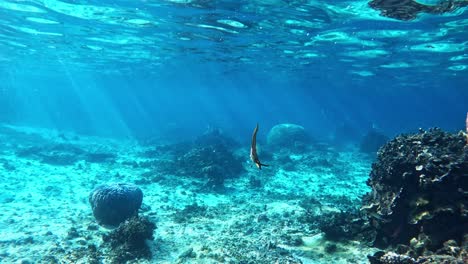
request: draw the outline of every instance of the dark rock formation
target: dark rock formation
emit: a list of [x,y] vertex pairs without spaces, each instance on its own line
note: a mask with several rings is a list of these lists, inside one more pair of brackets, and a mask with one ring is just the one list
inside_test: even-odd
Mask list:
[[283,150],[287,150],[293,152],[303,152],[308,146],[312,142],[310,137],[302,126],[294,124],[280,124],[275,126],[268,132],[267,139],[267,146],[271,151],[276,152]]
[[373,0],[369,2],[369,6],[377,10],[381,11],[381,15],[384,16],[389,17],[400,20],[412,20],[416,18],[418,14],[423,13],[440,14],[453,11],[457,9],[468,5],[468,1],[464,0],[442,0],[437,3],[433,5],[429,5],[423,4],[413,0],[403,0],[399,1],[391,0]]
[[146,240],[154,240],[153,233],[157,226],[147,218],[135,216],[119,225],[119,227],[112,231],[108,236],[104,236],[104,241],[109,242],[112,250],[112,255],[113,263],[126,263],[131,260],[142,258],[151,259],[151,251],[146,242]]
[[103,225],[116,226],[133,216],[137,215],[140,207],[142,203],[143,195],[142,191],[135,185],[123,183],[114,183],[112,184],[100,185],[91,192],[89,196],[89,200],[95,217],[99,224]]
[[[432,252],[439,252],[447,241],[454,241],[457,245],[461,245],[468,230],[468,148],[466,144],[466,139],[462,133],[454,134],[444,132],[439,129],[432,129],[413,134],[399,136],[389,142],[379,150],[377,160],[373,165],[368,184],[373,189],[363,200],[363,208],[376,232],[375,245],[382,248],[393,246],[402,245],[409,248],[412,253],[411,258],[428,255]],[[375,262],[378,263],[412,263],[402,259],[397,262]]]
[[378,151],[380,147],[381,147],[390,139],[381,132],[376,129],[372,129],[367,132],[367,133],[362,139],[360,145],[360,151],[366,153],[374,153]]

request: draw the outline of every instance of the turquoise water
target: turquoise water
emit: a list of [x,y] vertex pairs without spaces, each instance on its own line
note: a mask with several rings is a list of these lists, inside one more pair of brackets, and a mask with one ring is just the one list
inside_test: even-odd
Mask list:
[[271,126],[279,122],[296,122],[308,127],[320,136],[324,136],[340,122],[351,122],[356,129],[368,129],[373,124],[392,133],[396,133],[416,127],[440,126],[451,130],[462,128],[467,94],[467,16],[464,8],[438,16],[422,14],[415,20],[406,22],[380,16],[378,11],[368,7],[366,1],[42,1],[1,1],[0,69],[2,80],[0,117],[5,121],[74,130],[91,134],[112,134],[121,136],[154,135],[169,123],[192,130],[203,131],[208,125],[221,126],[238,135],[258,121]]
[[[450,131],[464,130],[468,98],[468,14],[466,6],[441,14],[418,13],[408,22],[384,16],[365,1],[197,0],[112,1],[0,0],[0,157],[3,192],[0,196],[6,212],[0,219],[0,263],[52,263],[51,256],[65,263],[91,263],[89,244],[97,246],[99,262],[113,263],[102,237],[108,230],[96,225],[87,200],[88,194],[96,185],[111,182],[128,182],[138,184],[144,193],[142,214],[150,217],[158,227],[150,244],[153,257],[141,263],[219,263],[244,263],[234,251],[244,251],[256,263],[267,263],[274,257],[261,251],[271,233],[280,246],[305,263],[366,263],[366,256],[375,250],[371,247],[362,248],[358,242],[339,244],[337,253],[329,254],[324,251],[327,244],[314,222],[301,222],[301,201],[312,196],[325,209],[315,210],[312,215],[358,208],[360,199],[370,188],[365,184],[376,154],[359,150],[363,136],[373,130],[390,137],[422,128],[437,127]],[[221,189],[205,189],[210,172],[191,163],[211,161],[211,156],[195,153],[202,143],[188,144],[218,129],[222,136],[234,141],[228,148],[242,170],[226,178]],[[311,141],[286,143],[286,150],[277,150],[268,139],[274,126],[285,123],[300,125]],[[259,158],[270,166],[258,171],[248,159],[252,132],[258,122]],[[194,203],[205,206],[208,214],[173,219],[173,215]],[[304,244],[298,246],[285,238],[287,222],[294,231],[289,237],[303,238]],[[224,165],[212,170],[220,174],[232,171]],[[187,248],[192,248],[196,258],[183,257]],[[434,6],[441,1],[417,1]],[[297,144],[307,144],[298,154]],[[202,161],[190,160],[200,154]]]

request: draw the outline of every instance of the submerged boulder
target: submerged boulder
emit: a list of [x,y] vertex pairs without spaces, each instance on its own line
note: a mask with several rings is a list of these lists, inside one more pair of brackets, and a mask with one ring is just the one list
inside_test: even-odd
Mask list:
[[274,151],[285,150],[294,151],[292,152],[302,151],[309,145],[311,141],[310,137],[302,126],[294,124],[278,124],[271,129],[267,135],[267,144],[270,149]]
[[370,177],[367,183],[372,189],[371,193],[367,194],[363,201],[363,208],[376,232],[375,245],[382,248],[399,245],[410,247],[414,257],[441,250],[445,242],[451,240],[456,244],[461,245],[468,230],[468,201],[467,197],[468,187],[468,148],[465,136],[461,133],[456,134],[444,132],[439,129],[432,129],[428,131],[421,131],[417,134],[401,135],[390,141],[379,150],[377,160],[372,166]]
[[142,203],[143,195],[142,190],[135,185],[124,183],[112,183],[98,186],[89,194],[89,202],[92,208],[95,217],[99,224],[103,225],[116,226],[133,216],[136,216]]

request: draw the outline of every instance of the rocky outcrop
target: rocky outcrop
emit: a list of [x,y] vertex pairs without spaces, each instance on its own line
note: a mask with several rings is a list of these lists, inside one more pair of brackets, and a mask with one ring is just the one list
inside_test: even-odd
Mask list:
[[[373,189],[363,200],[363,209],[376,233],[375,245],[382,248],[401,246],[408,247],[409,256],[413,258],[429,255],[435,252],[441,252],[448,240],[460,247],[464,242],[464,237],[468,230],[468,149],[463,133],[456,134],[444,132],[439,129],[432,129],[428,131],[421,131],[416,134],[401,135],[390,141],[379,150],[377,160],[373,165],[368,184]],[[408,263],[404,261],[394,263]]]

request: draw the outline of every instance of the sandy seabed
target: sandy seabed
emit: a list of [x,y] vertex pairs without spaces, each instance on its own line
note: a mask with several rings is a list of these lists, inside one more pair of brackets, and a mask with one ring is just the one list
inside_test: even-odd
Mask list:
[[[372,159],[356,150],[338,151],[325,145],[301,154],[290,154],[288,166],[278,161],[272,161],[271,166],[260,171],[249,162],[248,145],[233,150],[240,157],[245,157],[243,164],[245,171],[238,177],[225,180],[223,190],[210,190],[206,188],[206,179],[202,177],[190,177],[177,175],[177,170],[172,174],[153,166],[144,166],[172,157],[161,152],[153,158],[147,154],[156,147],[134,141],[92,137],[50,130],[2,125],[0,129],[0,166],[1,184],[0,201],[2,205],[0,212],[0,263],[113,263],[112,252],[102,237],[111,230],[97,225],[88,201],[89,192],[97,185],[112,182],[134,183],[142,189],[144,196],[140,215],[147,217],[157,225],[153,241],[146,241],[152,253],[152,259],[136,259],[128,263],[367,263],[367,256],[376,250],[358,241],[328,241],[319,229],[320,217],[328,212],[345,211],[351,208],[359,208],[361,196],[370,190],[366,185]],[[252,179],[256,179],[258,184],[252,185]]]

